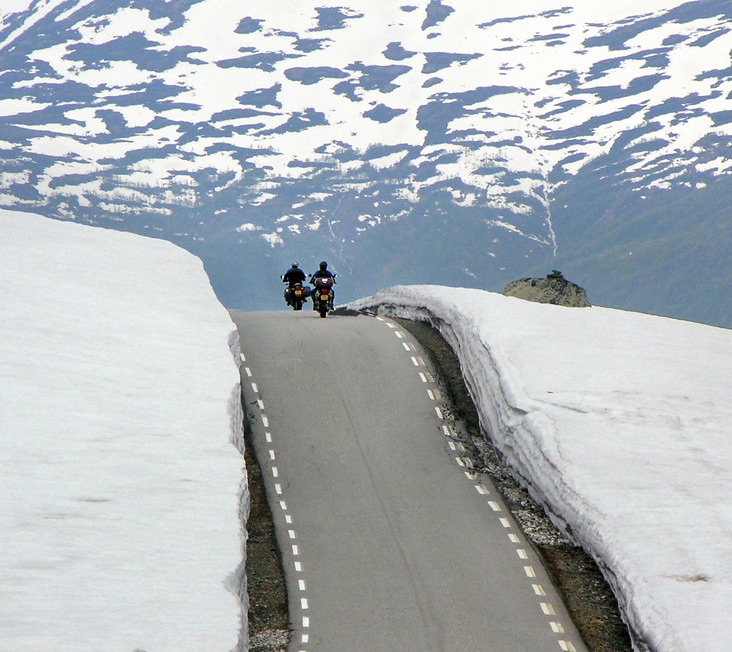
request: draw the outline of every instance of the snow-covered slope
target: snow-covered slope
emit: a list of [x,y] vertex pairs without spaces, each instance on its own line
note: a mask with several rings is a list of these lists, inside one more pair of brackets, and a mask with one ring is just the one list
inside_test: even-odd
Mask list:
[[242,458],[233,444],[242,442],[238,370],[238,337],[226,310],[217,302],[199,261],[170,243],[8,211],[0,211],[0,473],[0,547],[2,551],[0,605],[2,650],[229,650],[246,641],[246,612],[237,595],[243,590],[243,523],[249,503]]
[[[15,0],[0,7],[0,51],[5,62],[0,84],[0,202],[17,207],[44,208],[49,214],[161,235],[203,255],[218,291],[230,304],[243,299],[242,278],[260,264],[275,278],[296,248],[332,260],[363,289],[399,280],[453,279],[484,286],[505,282],[558,254],[597,284],[596,301],[619,300],[600,274],[602,244],[619,245],[612,262],[632,268],[647,240],[653,252],[637,271],[657,270],[666,250],[647,225],[618,234],[617,229],[652,208],[699,195],[731,172],[732,2],[665,0],[598,2],[529,0],[518,3],[477,3],[470,0],[420,0],[400,5],[389,0],[344,0],[338,3],[205,0],[161,3],[150,0]],[[661,239],[681,231],[695,242],[710,238],[704,224],[680,225],[672,209]],[[676,262],[704,265],[704,247]],[[253,262],[241,271],[227,261],[246,254]],[[418,263],[440,246],[431,271]],[[412,240],[408,253],[393,242]]]
[[732,648],[732,567],[729,562],[732,555],[732,449],[729,445],[732,386],[732,331],[635,313],[599,308],[568,308],[538,304],[481,291],[433,286],[403,286],[389,289],[350,305],[356,308],[377,307],[397,315],[429,321],[438,326],[460,358],[464,376],[478,408],[483,426],[514,472],[566,532],[575,537],[595,556],[613,586],[636,639],[637,648],[669,652],[724,652]]

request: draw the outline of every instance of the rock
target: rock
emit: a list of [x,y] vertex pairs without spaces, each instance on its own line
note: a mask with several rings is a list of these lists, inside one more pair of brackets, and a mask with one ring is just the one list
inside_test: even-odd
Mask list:
[[561,271],[554,270],[544,279],[525,278],[509,283],[503,291],[504,296],[511,296],[534,302],[545,303],[570,307],[587,307],[591,305],[583,288],[565,279]]

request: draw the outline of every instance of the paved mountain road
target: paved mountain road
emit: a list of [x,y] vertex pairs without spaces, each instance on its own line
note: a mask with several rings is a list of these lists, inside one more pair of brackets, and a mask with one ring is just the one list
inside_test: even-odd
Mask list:
[[242,378],[246,409],[251,418],[254,447],[264,473],[287,579],[293,634],[289,650],[355,651],[494,651],[533,652],[585,649],[539,560],[514,523],[488,479],[470,473],[443,417],[439,395],[417,342],[394,323],[366,316],[331,316],[321,320],[312,311],[264,313],[231,311],[240,331],[243,355]]

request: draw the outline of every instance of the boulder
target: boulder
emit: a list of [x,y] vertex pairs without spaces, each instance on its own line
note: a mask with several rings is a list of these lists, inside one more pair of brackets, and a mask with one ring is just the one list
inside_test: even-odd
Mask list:
[[509,283],[503,291],[504,296],[511,296],[531,301],[571,307],[587,307],[591,305],[583,288],[565,279],[561,271],[554,270],[543,279],[525,278]]

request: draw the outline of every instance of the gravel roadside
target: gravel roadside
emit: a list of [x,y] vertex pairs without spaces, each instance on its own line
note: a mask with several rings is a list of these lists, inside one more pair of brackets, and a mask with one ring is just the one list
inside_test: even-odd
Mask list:
[[[539,505],[512,478],[481,434],[476,410],[464,384],[459,363],[452,349],[437,331],[427,324],[405,320],[396,320],[418,340],[428,353],[454,417],[463,427],[464,444],[471,453],[476,471],[484,473],[491,478],[527,537],[539,552],[547,569],[564,597],[565,603],[588,648],[593,652],[631,652],[632,648],[627,629],[620,615],[615,597],[592,558],[558,532]],[[246,459],[251,497],[246,564],[250,605],[249,616],[250,651],[259,652],[285,652],[289,634],[289,618],[284,574],[259,466],[254,456],[247,421],[254,413],[250,406],[244,405],[247,448]]]

